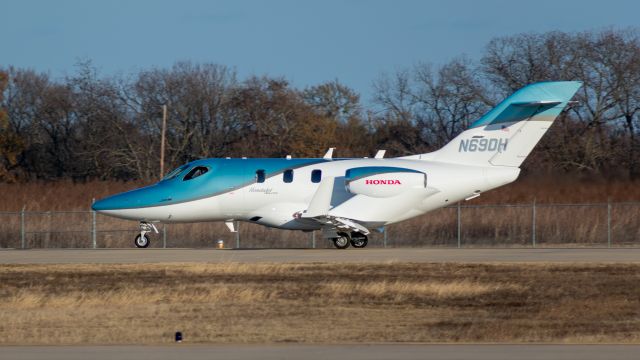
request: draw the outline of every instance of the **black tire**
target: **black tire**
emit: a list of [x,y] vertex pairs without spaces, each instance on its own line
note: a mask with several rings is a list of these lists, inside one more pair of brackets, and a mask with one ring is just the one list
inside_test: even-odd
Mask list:
[[138,248],[146,248],[149,246],[150,242],[149,238],[145,235],[144,237],[141,237],[141,234],[139,234],[135,237],[134,242],[135,246]]
[[365,235],[358,232],[353,232],[351,235],[351,242],[350,240],[351,245],[355,248],[363,248],[367,246],[368,242],[368,237]]
[[351,239],[349,235],[345,233],[338,233],[338,237],[332,239],[335,247],[338,249],[345,249],[349,247],[351,242]]

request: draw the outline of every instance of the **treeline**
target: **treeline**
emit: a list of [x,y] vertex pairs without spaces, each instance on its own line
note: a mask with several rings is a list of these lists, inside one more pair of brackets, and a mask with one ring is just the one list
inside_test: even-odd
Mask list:
[[585,84],[576,97],[579,102],[562,115],[525,164],[526,171],[580,172],[618,178],[636,178],[640,176],[638,129],[640,125],[640,42],[637,31],[607,30],[598,32],[525,34],[494,39],[487,44],[483,56],[477,61],[462,57],[440,66],[424,63],[382,75],[374,81],[373,101],[362,101],[358,93],[335,80],[302,89],[293,88],[284,78],[267,76],[239,79],[234,70],[224,65],[180,62],[168,69],[150,69],[127,75],[101,76],[89,62],[79,64],[75,73],[62,79],[53,78],[48,74],[10,66],[0,69],[0,178],[4,181],[71,178],[75,180],[100,179],[153,180],[159,177],[159,153],[163,103],[168,105],[166,169],[202,157],[281,157],[289,154],[295,157],[320,157],[328,147],[337,147],[338,156],[370,156],[378,149],[387,149],[390,157],[431,151],[443,145],[510,93],[529,83],[548,80],[580,80]]

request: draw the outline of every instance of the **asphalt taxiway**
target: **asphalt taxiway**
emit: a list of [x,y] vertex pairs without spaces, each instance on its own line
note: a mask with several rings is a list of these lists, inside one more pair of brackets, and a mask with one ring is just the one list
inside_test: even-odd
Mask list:
[[14,346],[0,347],[0,359],[31,360],[83,360],[87,359],[100,360],[106,359],[137,360],[141,359],[170,360],[178,359],[183,360],[210,359],[244,360],[253,359],[269,360],[276,359],[302,359],[315,360],[326,359],[377,360],[387,359],[400,360],[425,359],[451,360],[458,359],[493,360],[511,359],[528,360],[551,359],[558,360],[573,359],[588,360],[613,359],[626,360],[637,359],[640,352],[640,345],[506,345],[498,344],[476,345],[430,345],[408,344],[366,345],[204,345],[194,345],[179,344],[174,346]]
[[204,249],[68,249],[0,250],[0,264],[109,263],[157,263],[178,262],[182,263],[195,262],[221,263],[230,262],[256,263],[260,262],[275,263],[294,262],[298,263],[319,262],[456,262],[469,263],[538,262],[553,262],[568,263],[577,262],[600,263],[640,263],[640,248],[558,248],[530,249],[522,248],[500,249],[472,249],[395,248],[389,249],[370,248],[372,249],[250,249],[228,250]]

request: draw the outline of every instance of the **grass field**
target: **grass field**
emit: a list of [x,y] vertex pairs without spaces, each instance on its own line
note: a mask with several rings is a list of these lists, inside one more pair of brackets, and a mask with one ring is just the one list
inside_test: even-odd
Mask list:
[[[640,181],[609,180],[586,178],[580,178],[558,174],[544,176],[523,176],[513,183],[488,192],[468,203],[471,204],[529,204],[535,199],[540,203],[587,203],[612,201],[617,202],[640,201]],[[0,191],[3,195],[3,200],[0,204],[0,211],[20,211],[23,207],[28,211],[56,211],[89,210],[93,199],[98,199],[121,192],[130,190],[150,184],[139,182],[97,181],[75,183],[70,181],[35,181],[24,183],[0,183]]]
[[[466,247],[532,247],[532,203],[536,200],[536,245],[541,247],[568,246],[578,247],[605,246],[610,239],[613,246],[638,246],[640,242],[640,206],[636,202],[640,202],[640,183],[628,181],[608,181],[548,176],[535,178],[526,177],[502,188],[494,190],[463,204],[470,206],[492,204],[521,204],[517,207],[462,208],[461,213],[461,244]],[[0,192],[3,196],[0,206],[0,248],[22,247],[21,234],[22,219],[19,212],[24,207],[27,212],[44,211],[39,213],[27,213],[24,219],[25,231],[25,246],[29,248],[88,247],[92,245],[92,215],[88,210],[92,200],[140,186],[140,183],[98,182],[76,183],[63,182],[37,182],[18,184],[0,184]],[[387,244],[396,247],[457,247],[457,209],[453,207],[435,210],[424,215],[387,227]],[[223,223],[196,223],[192,224],[169,224],[164,228],[168,247],[212,247],[219,238],[229,244],[235,244],[235,234],[230,233]],[[241,223],[240,228],[241,246],[249,248],[310,247],[312,239],[309,233],[271,229],[255,224]],[[96,247],[106,248],[131,247],[138,223],[99,215],[96,219]],[[374,231],[369,238],[369,246],[382,247],[384,236]],[[562,207],[547,205],[555,203],[599,203],[595,205]],[[161,236],[156,236],[151,246],[162,246]],[[333,247],[329,242],[318,240],[317,247]],[[86,211],[75,213],[48,213],[45,211],[70,211]],[[609,199],[613,203],[610,208],[606,207]]]
[[0,344],[154,344],[171,342],[175,331],[182,331],[187,343],[340,343],[383,342],[476,342],[639,343],[640,334],[640,265],[480,264],[422,264],[400,263],[368,264],[228,264],[62,265],[0,265]]

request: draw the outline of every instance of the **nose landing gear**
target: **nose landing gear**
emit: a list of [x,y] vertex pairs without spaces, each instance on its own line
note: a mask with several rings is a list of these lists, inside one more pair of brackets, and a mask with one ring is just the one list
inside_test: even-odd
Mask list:
[[141,233],[136,236],[134,240],[135,246],[138,248],[145,248],[149,246],[150,242],[149,238]]
[[144,222],[140,222],[139,227],[141,232],[134,238],[134,243],[137,248],[147,248],[150,243],[149,237],[146,236],[146,233],[154,231],[157,235],[158,231],[156,227],[153,223]]

